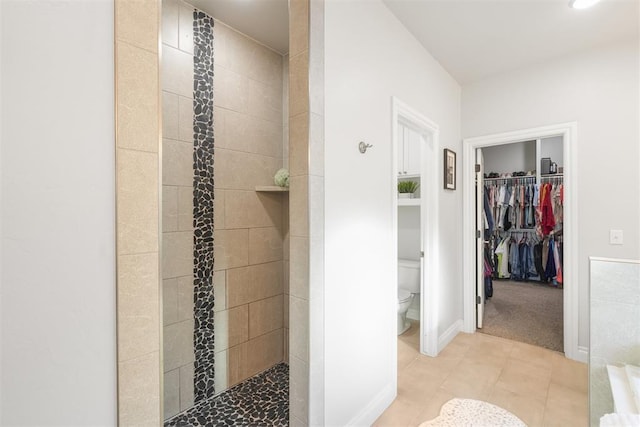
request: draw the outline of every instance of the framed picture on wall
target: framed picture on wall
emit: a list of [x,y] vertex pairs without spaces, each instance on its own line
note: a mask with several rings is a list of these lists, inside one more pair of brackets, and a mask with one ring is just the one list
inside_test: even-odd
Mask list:
[[444,149],[444,189],[452,190],[456,190],[456,153],[448,149]]

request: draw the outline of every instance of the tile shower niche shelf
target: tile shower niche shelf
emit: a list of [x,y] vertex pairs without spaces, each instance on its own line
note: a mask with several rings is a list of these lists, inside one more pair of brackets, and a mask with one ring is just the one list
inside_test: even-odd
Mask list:
[[256,186],[255,189],[256,192],[288,192],[289,188],[285,187],[273,186]]

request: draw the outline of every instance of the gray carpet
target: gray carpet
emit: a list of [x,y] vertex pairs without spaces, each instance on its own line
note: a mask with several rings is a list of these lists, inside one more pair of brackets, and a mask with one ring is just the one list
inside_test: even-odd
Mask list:
[[483,328],[477,331],[487,334],[547,348],[556,351],[563,352],[563,290],[540,283],[530,282],[501,281],[493,280],[493,297],[486,301]]

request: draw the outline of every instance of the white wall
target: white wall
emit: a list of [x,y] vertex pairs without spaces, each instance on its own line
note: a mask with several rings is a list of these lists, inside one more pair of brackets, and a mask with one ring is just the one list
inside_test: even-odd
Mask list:
[[[587,347],[589,335],[588,322],[588,256],[637,259],[640,254],[640,219],[639,128],[639,43],[635,41],[606,49],[590,52],[508,74],[502,75],[464,87],[462,94],[462,135],[466,138],[577,120],[578,125],[577,162],[578,200],[578,276],[574,282],[579,286],[579,346]],[[620,229],[624,231],[624,245],[618,246],[609,245],[609,229]]]
[[[326,1],[325,20],[325,307],[325,399],[325,425],[342,425],[357,421],[362,425],[372,423],[395,395],[396,303],[396,281],[394,268],[396,249],[392,228],[392,205],[396,192],[392,170],[391,97],[395,96],[440,126],[439,165],[444,146],[460,152],[460,87],[422,47],[380,1]],[[448,272],[440,280],[440,332],[462,318],[462,288],[460,267],[462,246],[460,231],[462,191],[444,191],[441,182],[437,182],[440,209],[441,271]],[[373,145],[363,156],[357,149],[360,140]]]
[[28,425],[103,426],[116,425],[115,251],[114,95],[113,24],[113,1],[35,1],[1,1],[1,150],[1,296],[0,424],[9,426]]
[[536,141],[526,142],[483,148],[484,169],[486,173],[492,172],[505,173],[511,173],[517,171],[531,171],[536,169]]
[[564,166],[563,139],[561,136],[555,137],[545,138],[541,140],[540,158],[548,157],[559,166]]

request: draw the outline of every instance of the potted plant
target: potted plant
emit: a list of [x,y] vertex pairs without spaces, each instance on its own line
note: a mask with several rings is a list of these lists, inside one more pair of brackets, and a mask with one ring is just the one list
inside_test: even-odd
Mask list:
[[410,180],[405,181],[399,181],[397,185],[398,188],[399,198],[411,198],[413,194],[418,188],[418,182]]

